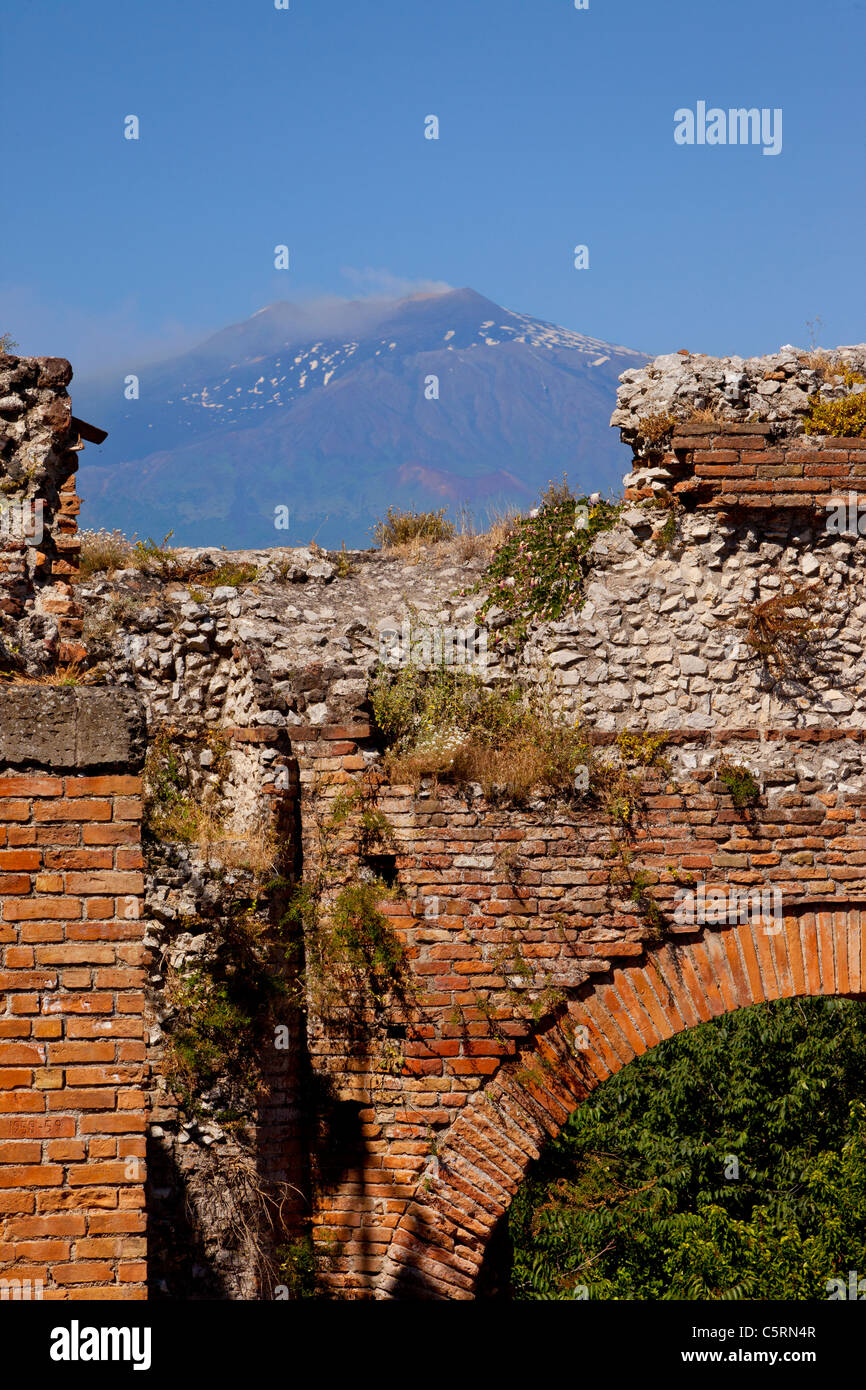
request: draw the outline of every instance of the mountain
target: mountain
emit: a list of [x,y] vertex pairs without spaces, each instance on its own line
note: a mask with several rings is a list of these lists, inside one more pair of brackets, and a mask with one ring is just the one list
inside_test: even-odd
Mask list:
[[[504,309],[469,288],[389,302],[337,302],[308,306],[277,302],[172,361],[140,369],[140,399],[125,401],[123,381],[74,383],[75,413],[110,431],[105,445],[82,456],[82,527],[114,527],[159,539],[172,529],[175,543],[240,548],[278,544],[369,545],[371,523],[390,506],[458,509],[465,505],[479,517],[513,503],[526,507],[546,484],[566,472],[573,488],[618,491],[630,456],[608,424],[621,371],[645,362],[644,355]],[[274,528],[277,507],[289,508],[289,530]],[[438,378],[438,399],[429,399],[431,377]]]

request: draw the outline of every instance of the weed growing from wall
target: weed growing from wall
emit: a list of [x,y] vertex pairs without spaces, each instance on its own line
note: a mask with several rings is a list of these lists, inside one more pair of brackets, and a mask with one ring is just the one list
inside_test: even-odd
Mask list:
[[444,665],[429,672],[408,665],[395,672],[385,667],[378,671],[371,687],[371,705],[386,742],[386,768],[392,781],[418,785],[424,776],[442,777],[459,784],[479,783],[487,799],[521,803],[543,788],[571,797],[575,794],[575,773],[589,765],[590,751],[585,731],[554,716],[549,699],[539,692],[526,692],[517,687],[488,689],[476,673]]
[[452,539],[456,530],[455,526],[446,516],[446,507],[436,511],[420,512],[413,510],[404,510],[391,506],[387,511],[385,518],[376,522],[371,530],[377,545],[384,549],[402,545],[414,540],[435,543]]
[[727,788],[736,807],[741,808],[751,805],[759,798],[760,788],[750,770],[742,765],[726,762],[722,762],[717,769],[717,775]]
[[223,867],[250,871],[260,882],[273,874],[278,852],[275,833],[269,820],[263,819],[242,832],[229,824],[222,784],[229,771],[229,752],[227,742],[217,733],[210,733],[203,742],[213,756],[209,771],[216,780],[203,788],[191,774],[189,763],[182,750],[184,745],[169,729],[154,734],[146,757],[144,775],[145,799],[145,832],[155,840],[188,845],[205,859],[216,859]]
[[[381,907],[398,892],[374,874],[361,878],[361,858],[391,843],[391,825],[375,804],[377,781],[367,777],[338,794],[318,823],[318,863],[314,877],[295,888],[283,921],[304,944],[306,969],[298,980],[298,1004],[305,1008],[310,998],[320,1015],[339,1017],[357,1002],[354,1024],[363,1031],[363,1010],[369,1004],[377,1014],[388,1001],[405,1004],[414,989],[403,945]],[[349,831],[355,831],[356,843],[352,848],[345,842]]]
[[846,369],[840,373],[843,383],[852,394],[839,398],[831,399],[819,396],[812,401],[804,423],[805,432],[809,434],[856,437],[866,435],[866,391],[851,391],[852,387],[866,385],[866,376]]
[[568,610],[580,606],[582,585],[591,565],[590,552],[596,535],[614,526],[622,506],[573,495],[564,478],[561,484],[550,483],[539,507],[527,516],[516,518],[501,545],[497,548],[478,586],[488,592],[476,616],[480,623],[495,609],[503,610],[507,623],[504,629],[493,633],[494,644],[506,637],[515,642],[525,642],[532,621],[556,621]]
[[[286,940],[280,928],[275,933],[261,913],[262,904],[258,897],[229,902],[223,918],[193,925],[208,929],[208,949],[197,969],[169,972],[166,999],[172,1014],[168,1029],[166,1075],[185,1109],[197,1114],[197,1096],[219,1082],[240,1088],[250,1096],[262,1090],[261,1058],[272,1039],[274,1021],[291,1001],[290,976],[286,970]],[[271,892],[287,887],[281,879],[267,886]]]
[[819,587],[783,579],[779,592],[767,600],[747,606],[748,627],[745,639],[746,645],[756,653],[768,670],[778,678],[807,676],[812,668],[816,647],[822,627],[818,619],[823,606]]

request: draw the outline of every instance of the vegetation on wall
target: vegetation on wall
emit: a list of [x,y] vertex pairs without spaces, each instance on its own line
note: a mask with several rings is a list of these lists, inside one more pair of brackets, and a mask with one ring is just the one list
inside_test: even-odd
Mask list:
[[457,528],[446,516],[446,507],[435,511],[419,512],[415,510],[403,510],[390,506],[385,517],[374,524],[372,531],[376,544],[383,548],[390,548],[416,540],[434,543],[452,539]]
[[[810,434],[856,437],[866,435],[866,391],[861,391],[838,398],[827,398],[820,395],[812,400],[804,423],[805,433]],[[849,390],[853,387],[866,385],[866,376],[848,369],[837,369],[833,375],[841,377],[843,383]]]
[[676,415],[667,411],[649,412],[639,419],[638,426],[639,436],[657,449],[668,440],[674,428],[678,422]]
[[386,768],[392,781],[417,784],[423,776],[442,776],[458,783],[479,783],[488,799],[502,798],[519,803],[542,788],[573,796],[577,771],[590,765],[590,751],[585,731],[556,717],[543,693],[522,691],[518,685],[502,689],[486,687],[477,672],[443,664],[429,672],[409,665],[395,671],[381,667],[372,682],[370,696],[375,718],[387,742]]
[[347,1010],[353,1003],[370,1004],[377,1013],[389,999],[397,1005],[412,993],[412,980],[403,946],[381,906],[396,896],[396,890],[370,870],[362,877],[361,858],[390,843],[391,825],[375,805],[376,778],[364,778],[336,796],[318,819],[319,853],[314,875],[294,890],[283,922],[294,934],[295,945],[304,952],[304,968],[297,978],[297,1004],[305,1009],[311,996],[322,1016]]
[[144,826],[146,834],[159,841],[186,844],[206,859],[215,858],[223,867],[250,871],[260,882],[272,875],[277,857],[277,846],[274,831],[269,821],[263,821],[242,831],[228,823],[228,803],[222,794],[222,781],[229,769],[228,746],[218,733],[210,733],[200,742],[214,756],[209,770],[213,780],[201,786],[192,775],[188,759],[184,754],[184,741],[175,737],[170,729],[154,733],[148,751],[144,770],[145,813]]
[[603,1084],[577,1111],[528,1176],[510,1209],[511,1296],[520,1299],[827,1299],[829,1281],[866,1268],[866,1003],[838,999],[810,998],[755,1005],[667,1039]]
[[525,641],[531,621],[557,621],[568,609],[580,606],[582,585],[590,566],[589,553],[598,534],[613,527],[622,507],[605,501],[575,496],[564,478],[560,484],[550,483],[538,507],[526,515],[514,519],[502,543],[497,547],[479,585],[488,592],[477,613],[481,623],[494,608],[504,611],[507,626],[493,633],[494,643],[505,637],[517,642]]
[[807,677],[816,666],[823,627],[819,620],[823,606],[820,586],[801,583],[781,576],[779,591],[768,599],[746,606],[747,632],[744,642],[760,659],[768,671],[778,679]]
[[231,586],[238,587],[252,583],[258,576],[258,569],[254,564],[228,561],[218,566],[204,566],[197,562],[182,562],[169,543],[174,532],[170,532],[161,540],[128,538],[121,531],[103,529],[80,531],[79,578],[85,581],[100,573],[111,575],[122,569],[132,569],[156,576],[164,581],[195,582],[205,587]]
[[[207,948],[195,968],[169,969],[164,1000],[168,1009],[166,1075],[186,1111],[197,1113],[199,1095],[217,1083],[254,1095],[262,1086],[261,1058],[273,1043],[273,1024],[292,1001],[291,970],[286,968],[289,940],[284,924],[274,928],[269,921],[267,898],[230,898],[219,918],[183,923],[188,931],[208,934]],[[266,886],[268,893],[283,887],[281,879]],[[223,1122],[231,1125],[231,1116],[222,1116]]]
[[[168,1009],[166,1074],[186,1109],[195,1112],[199,1094],[219,1081],[255,1094],[263,1081],[258,1060],[280,1002],[290,1000],[290,972],[286,971],[287,933],[271,927],[268,908],[271,895],[288,887],[275,875],[278,849],[274,828],[266,822],[243,834],[227,824],[223,779],[229,771],[228,747],[217,733],[191,744],[168,730],[161,730],[152,738],[145,764],[145,843],[182,847],[208,862],[221,878],[234,871],[233,888],[224,890],[220,914],[202,921],[182,919],[180,925],[194,936],[206,934],[207,943],[194,968],[168,969],[165,998]],[[208,785],[193,775],[191,754],[205,747],[211,752]]]
[[727,787],[735,806],[741,808],[751,805],[758,797],[760,793],[760,787],[750,770],[742,765],[724,761],[717,767],[717,774],[719,778]]

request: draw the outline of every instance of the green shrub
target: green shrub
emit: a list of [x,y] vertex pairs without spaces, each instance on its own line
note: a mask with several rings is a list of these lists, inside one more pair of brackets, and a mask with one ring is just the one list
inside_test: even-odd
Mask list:
[[394,671],[379,667],[371,686],[370,698],[377,723],[390,745],[404,751],[410,747],[434,742],[454,732],[484,734],[493,738],[506,734],[518,726],[522,713],[521,693],[513,689],[503,693],[485,688],[478,674],[462,667],[442,665],[428,672],[409,664]]
[[343,964],[363,976],[374,997],[381,998],[400,981],[406,952],[379,906],[381,901],[391,895],[391,891],[380,881],[350,883],[337,895],[330,914],[330,930],[329,953],[337,964]]
[[676,538],[678,529],[677,522],[677,515],[675,509],[671,507],[663,524],[653,535],[652,539],[657,550],[662,551],[666,550],[672,545]]
[[[561,484],[550,483],[534,516],[521,517],[513,523],[508,535],[493,555],[479,586],[489,591],[478,613],[481,622],[494,607],[503,609],[508,619],[508,633],[516,642],[525,640],[531,620],[558,620],[568,609],[580,606],[582,582],[589,568],[587,557],[596,536],[614,525],[619,513],[619,506],[602,501],[592,504],[585,498],[574,496],[564,478]],[[494,632],[493,641],[498,642],[500,634]]]
[[597,1088],[544,1151],[517,1192],[507,1218],[512,1245],[511,1296],[536,1300],[571,1300],[581,1285],[592,1300],[827,1299],[829,1279],[866,1266],[866,1109],[866,1004],[851,999],[785,999],[736,1011],[661,1042]]
[[288,1246],[280,1247],[277,1252],[279,1275],[279,1282],[285,1286],[289,1301],[304,1300],[319,1297],[317,1288],[315,1251],[312,1239],[308,1234],[294,1241]]
[[198,581],[201,585],[211,588],[222,586],[238,587],[254,582],[258,576],[258,568],[253,564],[228,562],[214,569],[200,572],[197,576]]
[[741,765],[725,763],[718,768],[718,777],[727,786],[735,806],[742,807],[750,804],[756,800],[760,793],[760,788],[749,769]]
[[151,536],[144,540],[137,540],[133,546],[132,555],[132,563],[139,569],[155,569],[166,577],[170,576],[176,565],[174,554],[172,550],[168,548],[168,543],[174,533],[172,529],[163,538],[161,542],[157,542]]
[[231,994],[228,983],[216,981],[198,971],[177,982],[173,1001],[178,1011],[178,1017],[170,1036],[172,1060],[169,1070],[194,1095],[196,1091],[209,1088],[217,1078],[240,1068],[246,1077],[250,1058],[249,1047],[253,1040],[255,1019]]
[[590,765],[590,750],[583,730],[558,721],[540,696],[527,694],[515,686],[505,690],[485,688],[477,673],[445,665],[428,672],[409,665],[395,672],[381,668],[371,686],[371,701],[376,719],[389,747],[387,763],[391,779],[417,784],[422,776],[443,776],[459,783],[480,783],[486,795],[520,802],[542,787],[571,795],[578,767]]
[[[810,434],[856,437],[866,435],[866,391],[833,400],[828,400],[819,396],[811,405],[805,420],[805,433]],[[851,373],[846,378],[846,384],[853,384],[856,374]]]

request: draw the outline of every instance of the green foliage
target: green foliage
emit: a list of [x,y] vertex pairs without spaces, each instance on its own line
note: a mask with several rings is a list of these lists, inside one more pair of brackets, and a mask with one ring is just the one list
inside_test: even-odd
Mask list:
[[236,1070],[240,1062],[245,1072],[253,1018],[230,993],[227,982],[213,980],[201,972],[194,972],[178,981],[172,1000],[179,1013],[171,1035],[174,1066],[171,1070],[189,1083],[191,1090],[206,1089],[221,1075]]
[[238,587],[254,582],[258,576],[258,568],[253,564],[228,562],[216,568],[201,572],[198,576],[198,581],[201,585],[212,588],[223,586]]
[[290,1301],[312,1299],[319,1297],[316,1280],[316,1269],[315,1250],[312,1238],[306,1235],[277,1250],[279,1282],[284,1285]]
[[331,558],[335,568],[335,573],[338,578],[348,578],[354,573],[355,567],[346,548],[345,542],[343,540],[340,552]]
[[144,569],[155,569],[165,574],[171,570],[175,563],[173,552],[167,548],[170,540],[174,533],[172,529],[163,538],[161,542],[157,542],[151,536],[144,540],[136,540],[132,552],[132,562],[136,567]]
[[654,766],[666,771],[669,765],[660,755],[667,742],[667,734],[652,734],[646,731],[630,731],[624,730],[619,733],[616,739],[616,745],[625,761],[644,767]]
[[486,796],[520,802],[542,787],[572,795],[577,768],[589,765],[591,753],[584,730],[561,722],[538,694],[528,694],[516,687],[487,689],[476,672],[444,664],[428,672],[409,665],[398,670],[380,669],[372,684],[370,697],[376,719],[389,744],[388,769],[393,782],[416,782],[424,775],[445,776],[458,783],[480,782]]
[[[477,615],[480,622],[494,607],[503,609],[508,619],[507,633],[514,641],[525,641],[532,620],[556,621],[569,609],[579,606],[582,584],[589,567],[588,554],[597,535],[613,526],[619,514],[619,506],[602,501],[592,505],[586,498],[573,495],[564,478],[561,484],[549,483],[536,515],[517,518],[490,561],[480,585],[489,591]],[[494,643],[500,639],[500,633],[494,633]]]
[[157,734],[150,743],[145,762],[145,827],[159,838],[178,840],[188,844],[194,837],[195,826],[194,803],[190,793],[188,774],[183,760],[179,757],[176,746],[166,734]]
[[6,333],[0,336],[0,353],[10,353],[20,345],[12,338],[10,334]]
[[[836,399],[826,399],[820,396],[812,402],[804,423],[805,433],[835,436],[866,436],[866,391]],[[845,386],[864,382],[864,378],[857,373],[849,372],[845,374]]]
[[824,1299],[828,1280],[866,1269],[866,1003],[812,998],[778,1001],[735,1012],[664,1041],[598,1088],[574,1115],[529,1174],[509,1211],[513,1296],[528,1299],[571,1299],[577,1286],[586,1286],[592,1299]]
[[486,689],[476,672],[461,667],[442,664],[429,672],[409,664],[394,671],[379,667],[371,684],[370,698],[377,724],[392,747],[402,750],[433,741],[450,732],[475,733],[494,739],[506,736],[518,727],[523,711],[521,692],[515,688],[502,692]]
[[330,914],[330,928],[329,953],[336,961],[363,975],[373,996],[380,999],[399,984],[405,961],[405,953],[402,945],[379,906],[380,901],[392,895],[386,885],[378,881],[352,882],[342,889],[337,896]]
[[274,1022],[292,993],[285,964],[288,954],[278,933],[272,934],[258,915],[258,901],[232,903],[225,917],[210,924],[212,939],[211,950],[200,969],[170,976],[167,995],[175,1013],[169,1025],[166,1073],[186,1109],[195,1113],[197,1094],[219,1081],[237,1083],[253,1094],[259,1090],[262,1082],[260,1060]]
[[667,549],[673,544],[677,534],[677,517],[675,509],[671,507],[663,524],[653,535],[653,541],[657,550],[662,551]]
[[403,511],[391,505],[387,511],[385,518],[376,522],[371,529],[376,542],[382,549],[416,540],[433,543],[453,539],[456,527],[446,516],[446,508],[427,512]]
[[719,779],[727,786],[735,806],[742,807],[749,805],[757,799],[760,793],[759,786],[749,769],[739,764],[724,763],[717,769]]

